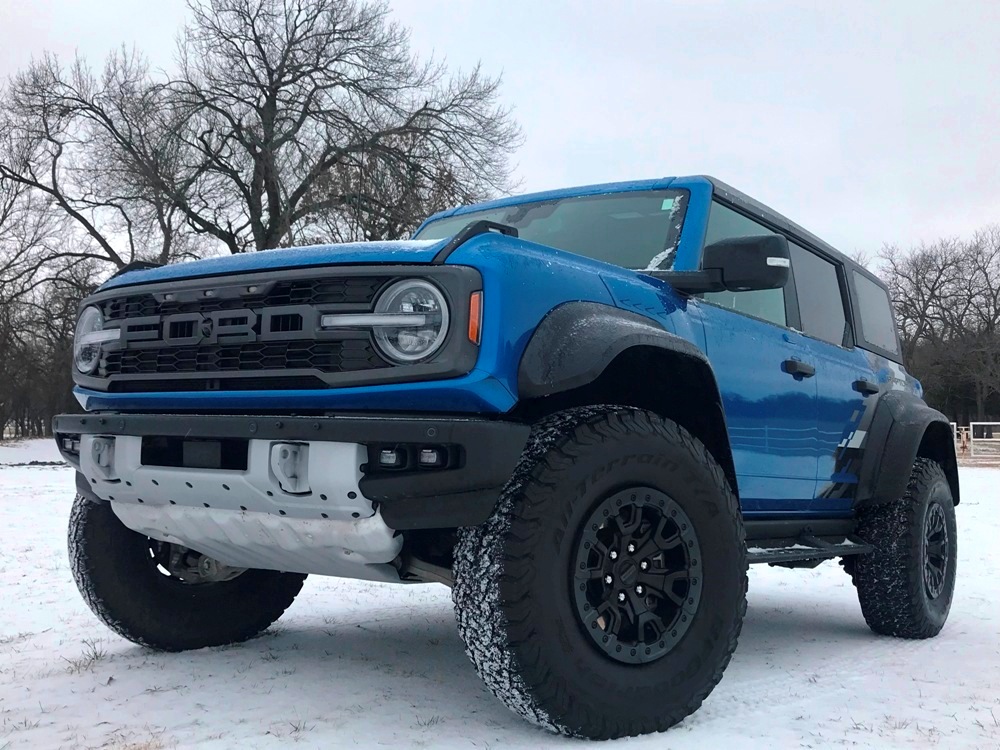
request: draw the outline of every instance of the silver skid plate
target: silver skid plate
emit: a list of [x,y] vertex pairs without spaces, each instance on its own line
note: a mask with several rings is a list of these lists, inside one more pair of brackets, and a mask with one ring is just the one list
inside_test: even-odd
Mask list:
[[400,582],[397,569],[389,563],[398,555],[404,539],[385,525],[378,513],[368,518],[344,521],[286,518],[265,513],[173,506],[158,506],[114,501],[112,505],[114,512],[128,528],[156,539],[186,546],[234,567],[268,569],[384,581]]
[[[400,581],[393,562],[402,547],[403,537],[387,526],[371,502],[360,491],[361,465],[367,459],[366,448],[355,443],[298,442],[302,455],[309,458],[298,465],[301,474],[293,484],[275,474],[286,468],[274,457],[285,443],[267,440],[250,440],[246,471],[151,466],[142,464],[140,436],[84,436],[81,442],[81,471],[98,497],[110,501],[115,513],[128,528],[153,538],[189,547],[228,565],[379,580]],[[286,489],[308,488],[307,492],[288,492]]]

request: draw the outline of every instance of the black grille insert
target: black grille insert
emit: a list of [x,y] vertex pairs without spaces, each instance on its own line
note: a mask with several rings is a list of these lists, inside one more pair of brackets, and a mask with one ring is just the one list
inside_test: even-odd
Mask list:
[[199,345],[107,351],[99,370],[101,376],[161,374],[167,376],[180,373],[218,373],[297,369],[314,369],[324,373],[353,372],[391,366],[378,355],[368,339],[345,339],[326,341],[301,340],[225,345]]
[[[212,312],[221,310],[292,305],[328,305],[332,304],[355,305],[362,310],[371,306],[379,290],[391,279],[383,276],[360,276],[280,281],[273,284],[265,293],[253,294],[248,293],[235,297],[203,297],[191,300],[159,300],[151,293],[139,293],[108,300],[100,304],[106,321],[113,321],[136,317],[191,312]],[[205,289],[211,289],[213,285],[225,286],[225,279],[205,279]],[[269,284],[261,283],[263,289]]]

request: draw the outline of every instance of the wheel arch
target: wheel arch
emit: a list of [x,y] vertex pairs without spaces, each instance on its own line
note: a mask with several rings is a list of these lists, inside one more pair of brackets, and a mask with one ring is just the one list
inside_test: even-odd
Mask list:
[[705,354],[692,343],[660,327],[651,319],[602,304],[576,302],[563,304],[550,312],[533,334],[520,363],[518,374],[519,402],[514,414],[526,421],[534,421],[549,414],[578,406],[604,404],[644,408],[676,422],[702,441],[723,470],[734,493],[739,494],[722,401],[713,370]]
[[928,424],[925,429],[915,456],[933,460],[941,465],[948,480],[951,489],[954,505],[958,504],[960,499],[957,460],[952,430],[950,424],[946,421],[936,420]]
[[875,505],[895,501],[904,495],[914,461],[919,457],[934,460],[942,466],[949,483],[954,503],[958,504],[960,499],[957,460],[950,424],[947,417],[930,407],[916,395],[903,391],[890,391],[879,398],[867,440],[859,474],[858,506]]

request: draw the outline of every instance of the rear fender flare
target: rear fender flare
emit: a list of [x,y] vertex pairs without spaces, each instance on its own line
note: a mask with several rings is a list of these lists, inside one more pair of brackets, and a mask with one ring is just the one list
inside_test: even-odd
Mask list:
[[903,391],[890,391],[879,398],[869,431],[861,464],[856,505],[862,507],[892,502],[904,496],[914,462],[918,456],[932,459],[940,463],[948,479],[955,505],[959,503],[959,487],[956,454],[949,421],[943,414],[931,408],[916,395]]

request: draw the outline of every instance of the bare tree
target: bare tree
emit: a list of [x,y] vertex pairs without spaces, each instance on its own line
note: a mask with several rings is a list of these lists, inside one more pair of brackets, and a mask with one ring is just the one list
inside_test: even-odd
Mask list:
[[340,0],[208,0],[192,3],[193,21],[183,35],[180,48],[181,76],[168,84],[178,106],[190,114],[179,135],[192,159],[178,175],[160,180],[159,186],[178,203],[192,227],[221,241],[233,253],[293,244],[297,228],[337,214],[368,224],[362,236],[398,236],[420,216],[401,215],[401,205],[417,212],[425,208],[426,196],[443,193],[454,199],[479,197],[509,188],[508,158],[521,137],[508,112],[497,104],[500,79],[486,77],[477,66],[469,74],[447,77],[443,65],[417,61],[410,52],[407,32],[388,19],[387,5]]
[[[101,76],[94,76],[80,59],[67,71],[49,54],[12,78],[5,92],[0,120],[0,181],[26,189],[62,214],[79,240],[73,250],[60,252],[58,256],[92,260],[119,268],[141,258],[164,261],[174,256],[174,240],[183,219],[163,196],[151,191],[135,170],[164,169],[162,154],[170,151],[162,125],[162,88],[149,83],[145,64],[137,57],[118,53],[109,58]],[[121,148],[127,141],[132,150]]]
[[911,361],[916,347],[920,342],[935,342],[946,328],[949,316],[954,314],[956,306],[965,302],[961,270],[964,250],[958,240],[950,239],[922,245],[905,253],[894,245],[885,246],[880,255],[898,319],[902,337],[904,360]]
[[904,361],[911,372],[921,380],[928,398],[933,404],[955,417],[964,413],[975,419],[985,419],[1000,406],[1000,227],[988,226],[967,240],[945,239],[904,251],[889,245],[881,252],[881,260],[900,326]]
[[160,262],[208,251],[204,241],[219,242],[232,253],[290,245],[305,240],[398,238],[411,230],[427,212],[510,189],[509,158],[521,138],[509,112],[498,104],[499,82],[476,69],[449,77],[442,64],[418,61],[410,52],[407,31],[390,21],[386,4],[348,0],[191,0],[192,20],[179,39],[177,76],[157,80],[140,54],[121,51],[111,55],[98,75],[80,59],[67,69],[48,54],[11,79],[0,99],[0,181],[31,190],[35,208],[43,204],[62,216],[75,239],[71,248],[49,248],[51,257],[85,259],[120,269],[138,258]]

